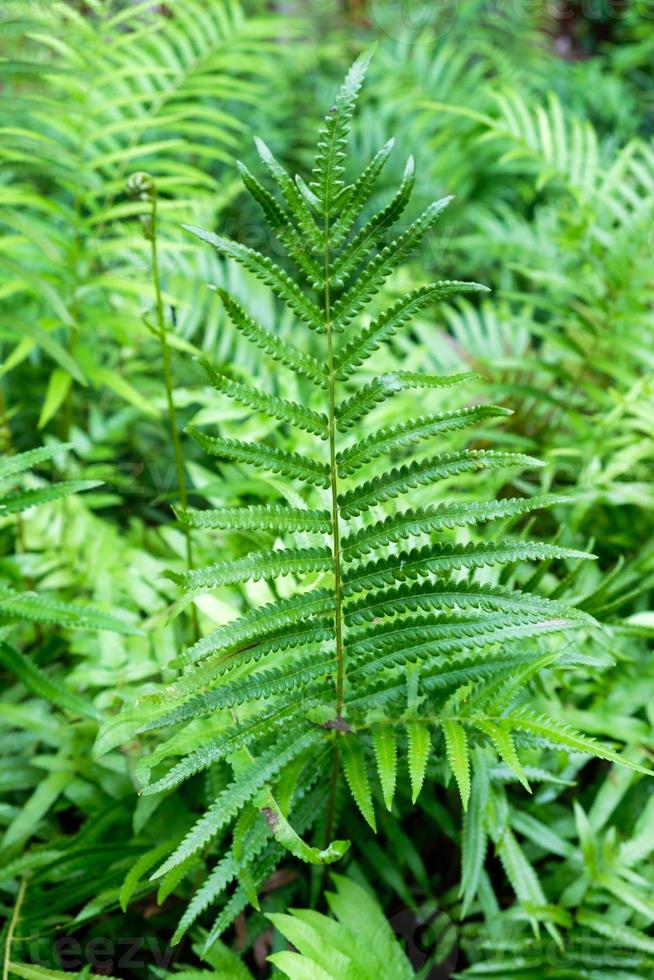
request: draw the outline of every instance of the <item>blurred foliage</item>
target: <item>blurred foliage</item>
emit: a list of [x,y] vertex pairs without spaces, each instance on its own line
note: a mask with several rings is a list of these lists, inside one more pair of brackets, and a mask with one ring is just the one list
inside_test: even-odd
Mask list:
[[[179,653],[193,641],[193,607],[204,635],[245,609],[293,592],[261,581],[207,593],[185,607],[167,573],[186,570],[185,539],[170,510],[179,494],[167,417],[148,231],[149,203],[127,197],[124,183],[135,170],[151,173],[157,182],[159,266],[178,426],[217,427],[222,437],[263,439],[276,431],[271,422],[231,403],[208,385],[196,357],[284,398],[301,399],[301,388],[233,329],[211,284],[229,290],[261,324],[281,337],[294,337],[293,318],[273,305],[261,283],[180,231],[181,222],[207,227],[279,258],[279,250],[238,181],[235,159],[254,164],[253,134],[261,133],[287,169],[306,173],[323,108],[354,57],[373,40],[378,46],[349,147],[353,175],[393,135],[397,146],[369,203],[370,214],[393,194],[409,151],[416,155],[415,215],[434,198],[457,195],[429,244],[385,282],[386,304],[433,279],[471,279],[490,286],[491,295],[460,298],[421,314],[376,357],[375,371],[480,372],[485,396],[515,411],[493,437],[496,447],[540,457],[548,465],[525,476],[483,473],[448,481],[448,501],[563,492],[569,503],[519,523],[530,537],[597,554],[597,562],[548,561],[517,571],[521,587],[586,611],[602,624],[570,640],[570,654],[531,680],[525,702],[588,735],[620,744],[631,762],[651,767],[653,746],[654,422],[653,294],[654,264],[654,35],[649,2],[558,5],[459,0],[434,4],[323,0],[272,3],[211,0],[45,2],[10,0],[0,10],[0,344],[0,435],[4,465],[43,445],[45,452],[1,487],[0,907],[3,978],[96,973],[121,977],[265,977],[289,964],[286,936],[318,976],[322,944],[352,943],[326,913],[327,880],[290,857],[262,870],[261,911],[241,905],[220,939],[206,948],[216,911],[205,912],[176,947],[168,945],[182,913],[229,842],[220,835],[175,876],[151,882],[149,876],[231,778],[223,762],[170,793],[138,797],[136,769],[153,744],[120,725],[139,698],[160,693],[179,676]],[[510,768],[480,747],[464,818],[448,761],[433,752],[415,809],[408,778],[400,777],[391,814],[378,804],[378,834],[373,836],[346,791],[338,792],[337,811],[354,843],[337,871],[373,895],[420,977],[436,964],[456,975],[593,980],[650,977],[654,969],[654,783],[633,770],[525,742],[520,753],[533,793],[527,793]],[[194,508],[278,500],[284,487],[233,462],[210,465],[191,439],[182,434],[188,492]],[[271,543],[260,531],[193,531],[196,564],[233,559]],[[356,936],[361,899],[343,885],[335,917]],[[390,401],[378,410],[383,425],[406,418],[406,403]],[[101,722],[113,735],[101,758],[92,755]],[[414,507],[444,499],[422,487],[410,496]],[[320,939],[303,949],[297,930],[304,920]],[[308,792],[304,826],[310,826],[315,798]],[[43,495],[21,511],[23,494]]]

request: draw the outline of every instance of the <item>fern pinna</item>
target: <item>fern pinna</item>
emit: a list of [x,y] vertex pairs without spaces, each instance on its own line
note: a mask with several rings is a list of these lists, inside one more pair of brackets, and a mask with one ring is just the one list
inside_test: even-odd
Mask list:
[[[370,57],[357,59],[324,120],[311,183],[287,174],[264,143],[257,140],[258,152],[284,203],[242,165],[241,178],[298,271],[296,280],[272,260],[247,246],[192,226],[188,230],[260,278],[291,311],[313,341],[295,346],[255,321],[234,297],[221,293],[229,317],[243,335],[306,382],[315,393],[312,407],[269,394],[208,366],[210,381],[222,394],[316,438],[313,455],[284,448],[282,429],[276,443],[242,441],[191,429],[189,434],[211,456],[256,468],[304,485],[303,495],[289,489],[288,500],[236,508],[185,510],[178,517],[193,528],[268,532],[289,544],[172,576],[191,597],[218,586],[292,576],[305,586],[219,627],[186,650],[184,672],[164,693],[143,699],[135,714],[142,732],[175,727],[173,737],[139,765],[146,795],[168,792],[204,769],[220,773],[214,799],[154,874],[166,893],[194,867],[200,850],[222,855],[189,904],[176,938],[217,898],[223,902],[208,943],[247,905],[286,850],[308,863],[330,863],[344,855],[349,842],[331,839],[338,827],[337,787],[342,773],[365,820],[375,829],[375,794],[390,808],[395,794],[398,754],[406,759],[413,800],[418,797],[431,753],[447,760],[466,807],[471,788],[470,761],[473,743],[491,745],[507,767],[526,784],[515,743],[551,744],[616,760],[613,752],[522,705],[511,708],[532,677],[558,655],[535,638],[593,622],[587,615],[540,596],[475,579],[475,569],[529,560],[578,559],[585,556],[557,545],[501,536],[464,543],[449,531],[500,518],[513,518],[553,502],[551,496],[447,503],[411,509],[403,503],[415,487],[429,487],[458,474],[539,464],[527,456],[482,448],[427,455],[421,449],[428,439],[508,414],[501,406],[480,405],[413,416],[388,426],[375,425],[374,409],[403,390],[432,391],[469,382],[470,374],[442,377],[396,369],[352,388],[357,369],[417,313],[455,294],[483,290],[475,282],[441,281],[418,287],[370,318],[365,311],[391,273],[414,251],[449,201],[437,200],[389,244],[381,244],[410,201],[414,162],[409,158],[401,185],[388,204],[355,227],[393,146],[387,142],[352,184],[344,184],[346,144],[355,103]],[[180,758],[162,774],[160,767],[172,756]]]

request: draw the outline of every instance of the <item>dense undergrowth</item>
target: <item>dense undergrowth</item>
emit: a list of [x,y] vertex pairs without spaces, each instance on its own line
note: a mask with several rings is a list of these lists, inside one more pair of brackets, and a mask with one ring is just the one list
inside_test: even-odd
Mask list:
[[652,635],[654,414],[653,344],[654,179],[651,11],[643,3],[603,11],[464,1],[449,6],[316,2],[298,5],[177,0],[165,6],[94,1],[85,3],[10,3],[0,11],[1,138],[0,599],[0,901],[3,979],[89,972],[122,977],[512,977],[649,978],[654,971],[654,832]]

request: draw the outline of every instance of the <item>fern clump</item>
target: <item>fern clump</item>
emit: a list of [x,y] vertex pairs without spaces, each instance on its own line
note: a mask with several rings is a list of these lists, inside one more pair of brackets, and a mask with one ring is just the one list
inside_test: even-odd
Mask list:
[[[308,405],[269,394],[208,366],[209,380],[220,393],[314,439],[315,452],[288,451],[283,442],[247,442],[190,428],[189,434],[209,455],[277,475],[275,486],[288,481],[288,498],[234,509],[179,510],[180,521],[195,528],[271,533],[287,545],[266,549],[170,575],[190,597],[219,586],[294,576],[298,588],[219,627],[185,651],[181,676],[160,694],[143,699],[132,720],[140,732],[175,729],[170,739],[139,764],[144,794],[166,793],[210,767],[220,774],[213,800],[154,874],[167,894],[213,841],[220,856],[181,919],[177,939],[209,905],[222,897],[224,905],[207,940],[210,944],[248,902],[257,903],[257,891],[285,851],[316,865],[333,862],[345,853],[349,842],[337,838],[337,790],[342,774],[363,817],[375,829],[375,795],[391,809],[402,759],[416,801],[431,757],[438,757],[451,770],[466,808],[471,794],[471,758],[493,751],[523,785],[529,785],[518,754],[519,743],[559,746],[616,760],[613,752],[516,702],[534,676],[557,659],[557,652],[538,638],[593,623],[587,614],[508,584],[476,580],[477,568],[590,557],[557,544],[504,535],[463,541],[451,531],[499,519],[510,520],[558,501],[552,496],[408,506],[414,488],[432,488],[452,476],[540,464],[526,455],[483,448],[433,452],[429,447],[442,436],[510,415],[502,406],[475,404],[446,411],[437,409],[438,391],[472,381],[470,373],[444,377],[398,369],[356,384],[359,368],[418,313],[452,295],[484,291],[474,282],[442,281],[417,287],[387,307],[367,313],[389,276],[420,244],[450,199],[437,200],[389,242],[389,231],[408,205],[415,176],[411,158],[392,201],[366,219],[360,220],[393,145],[388,142],[350,185],[345,183],[346,146],[352,115],[370,56],[357,59],[324,120],[311,181],[288,175],[264,143],[257,141],[260,157],[280,197],[242,166],[242,179],[298,272],[293,276],[265,255],[212,232],[193,227],[189,231],[261,279],[297,319],[297,346],[260,325],[234,297],[220,293],[236,330],[304,382]],[[416,391],[427,408],[386,426],[375,423],[377,407],[406,391]]]

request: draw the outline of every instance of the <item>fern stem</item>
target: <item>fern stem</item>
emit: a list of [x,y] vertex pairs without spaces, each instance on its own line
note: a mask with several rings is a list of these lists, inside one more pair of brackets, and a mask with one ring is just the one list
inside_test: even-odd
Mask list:
[[26,890],[27,879],[23,878],[21,882],[12,914],[8,927],[5,943],[5,950],[4,954],[2,980],[9,980],[10,975],[11,957],[11,947],[13,942],[15,930],[17,925]]
[[[343,652],[341,560],[337,471],[336,464],[335,374],[331,304],[330,256],[329,243],[329,215],[326,207],[324,221],[324,311],[328,359],[328,435],[330,462],[330,474],[332,537],[334,572],[335,607],[334,622],[337,672],[336,687],[336,718],[342,717],[344,694],[344,650]],[[340,768],[338,735],[335,731],[334,736],[332,765],[325,835],[325,848],[330,843],[334,830],[337,788]]]
[[329,247],[329,216],[325,212],[324,235],[324,270],[325,276],[324,299],[324,309],[328,356],[328,397],[329,401],[328,422],[328,434],[330,461],[330,477],[332,528],[335,591],[335,635],[337,670],[336,693],[336,716],[341,717],[344,698],[344,660],[342,630],[342,605],[341,560],[337,475],[336,463],[335,376],[331,306],[330,260]]
[[[188,498],[186,486],[182,451],[179,436],[176,412],[173,397],[173,383],[170,354],[161,288],[159,271],[157,237],[157,195],[156,186],[153,181],[150,192],[151,210],[151,226],[146,232],[150,245],[152,274],[155,297],[157,335],[159,340],[163,367],[163,374],[166,396],[168,420],[174,455],[177,478],[179,499],[183,509],[187,510]],[[185,524],[183,529],[186,543],[186,555],[187,567],[189,571],[193,568],[192,540],[190,527]],[[199,627],[195,605],[191,610],[194,637],[197,641],[199,635]]]
[[[330,779],[330,786],[325,830],[324,847],[328,846],[332,839],[334,831],[336,804],[338,781],[340,770],[340,754],[338,741],[339,735],[338,731],[334,733],[332,764]],[[326,870],[326,866],[323,866],[323,881]]]

